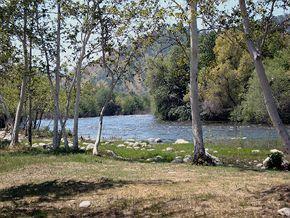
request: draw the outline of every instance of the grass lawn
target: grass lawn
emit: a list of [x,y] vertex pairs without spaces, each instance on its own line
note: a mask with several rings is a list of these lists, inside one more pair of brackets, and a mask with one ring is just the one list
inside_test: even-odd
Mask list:
[[[111,150],[123,157],[127,158],[132,161],[124,161],[116,160],[105,157],[94,157],[89,153],[66,154],[61,152],[51,153],[38,149],[17,149],[13,151],[2,148],[0,152],[0,217],[21,217],[25,216],[44,217],[64,217],[71,216],[76,217],[103,216],[131,217],[156,216],[191,217],[195,216],[224,217],[276,217],[278,208],[290,207],[290,172],[256,170],[249,162],[262,161],[267,155],[271,148],[280,146],[279,142],[255,142],[237,141],[229,144],[225,142],[207,143],[208,152],[220,158],[226,165],[216,167],[194,166],[187,164],[177,164],[167,163],[176,156],[190,154],[193,146],[189,144],[176,145],[168,144],[158,144],[153,146],[154,151],[128,149],[115,147],[122,142],[115,142],[101,146],[102,151]],[[146,159],[157,155],[164,156],[164,162],[158,163],[145,163]],[[79,203],[85,200],[91,201],[91,206],[87,208],[80,208]],[[168,147],[174,148],[171,152],[163,151]],[[261,151],[255,154],[251,151],[256,149]]]

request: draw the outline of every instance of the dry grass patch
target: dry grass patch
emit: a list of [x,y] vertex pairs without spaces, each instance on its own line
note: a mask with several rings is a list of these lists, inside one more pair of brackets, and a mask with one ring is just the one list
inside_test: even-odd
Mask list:
[[[42,163],[34,164],[9,171],[0,174],[0,214],[5,217],[18,216],[36,216],[40,217],[55,216],[65,217],[70,216],[76,217],[105,216],[131,217],[146,216],[164,216],[183,217],[202,216],[229,217],[238,216],[249,217],[276,216],[278,208],[289,205],[290,175],[286,172],[270,172],[242,171],[238,168],[220,167],[203,167],[162,163],[158,164],[132,163],[123,161],[118,161],[99,158],[95,161],[89,162],[84,161],[74,162],[66,157],[55,157],[58,161],[50,161],[48,156],[43,159]],[[91,207],[84,209],[79,209],[79,203],[84,200],[92,201]]]

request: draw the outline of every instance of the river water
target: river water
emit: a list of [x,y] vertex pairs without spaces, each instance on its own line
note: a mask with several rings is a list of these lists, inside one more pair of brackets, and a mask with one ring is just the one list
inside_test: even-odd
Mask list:
[[[172,142],[178,139],[183,139],[192,141],[192,135],[190,122],[160,122],[152,115],[131,115],[127,116],[108,116],[104,117],[103,138],[106,139],[131,139],[146,140],[149,138],[160,138],[164,141]],[[262,139],[269,140],[278,138],[276,131],[272,127],[259,125],[244,125],[222,124],[216,123],[214,124],[207,124],[203,125],[204,136],[206,140],[217,140],[240,139]],[[98,117],[92,118],[79,118],[79,136],[95,139],[98,127]],[[48,126],[52,129],[53,122],[50,120],[43,120],[41,126],[43,127]],[[73,124],[73,120],[69,119],[67,123],[67,128],[72,130]],[[289,126],[287,130],[290,130]]]

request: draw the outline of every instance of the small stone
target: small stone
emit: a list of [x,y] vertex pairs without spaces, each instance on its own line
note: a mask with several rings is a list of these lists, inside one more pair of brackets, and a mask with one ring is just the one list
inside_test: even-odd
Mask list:
[[91,202],[89,201],[82,201],[79,205],[80,208],[87,208],[91,206]]
[[156,143],[162,143],[162,139],[158,138],[157,138],[153,141]]
[[34,148],[36,148],[40,146],[36,143],[35,143],[31,146]]
[[117,156],[113,151],[109,150],[106,151],[106,152],[108,156],[116,158]]
[[174,144],[188,144],[189,142],[189,141],[182,139],[177,139]]
[[170,151],[168,152],[175,150],[171,147],[167,147],[166,150],[166,151]]
[[117,145],[118,148],[122,148],[127,146],[123,144],[122,144]]
[[153,158],[150,158],[146,159],[146,162],[152,162],[153,160]]
[[264,164],[260,163],[256,165],[256,167],[261,168],[264,166],[262,165]]
[[276,153],[285,154],[281,151],[276,149],[271,149],[270,152],[271,154]]
[[163,160],[164,158],[161,156],[159,155],[154,158],[152,159],[156,162],[159,162]]
[[180,156],[179,156],[175,157],[175,159],[170,163],[183,163],[183,158]]
[[263,161],[263,165],[265,168],[268,167],[270,161],[270,157],[268,157]]
[[256,154],[260,153],[260,150],[252,150],[251,152],[252,154]]
[[183,158],[183,162],[187,163],[191,163],[193,160],[192,156],[191,155],[187,155]]
[[135,140],[133,139],[128,139],[125,141],[131,142],[135,142]]
[[290,208],[285,207],[285,208],[280,209],[277,211],[279,215],[287,217],[290,217]]
[[243,148],[239,147],[236,149],[240,150]]
[[86,146],[86,151],[93,150],[94,148],[94,144],[91,143]]
[[156,149],[149,149],[146,151],[154,151]]
[[218,153],[218,151],[214,150],[213,153]]
[[155,139],[156,138],[148,138],[147,142],[148,141],[150,143],[154,143]]
[[181,150],[180,153],[185,153],[185,151],[183,150]]

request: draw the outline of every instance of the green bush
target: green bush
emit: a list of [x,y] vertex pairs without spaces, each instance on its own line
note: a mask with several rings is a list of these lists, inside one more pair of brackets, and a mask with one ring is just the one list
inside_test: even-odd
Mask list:
[[[274,59],[267,59],[265,62],[267,76],[275,99],[277,104],[279,113],[281,117],[284,122],[289,123],[290,121],[290,59],[290,49],[288,48],[279,52]],[[251,80],[250,78],[248,91],[244,94],[244,99],[240,105],[235,109],[231,115],[233,121],[240,121],[256,123],[271,123],[264,101],[262,92],[257,75],[255,73]]]

